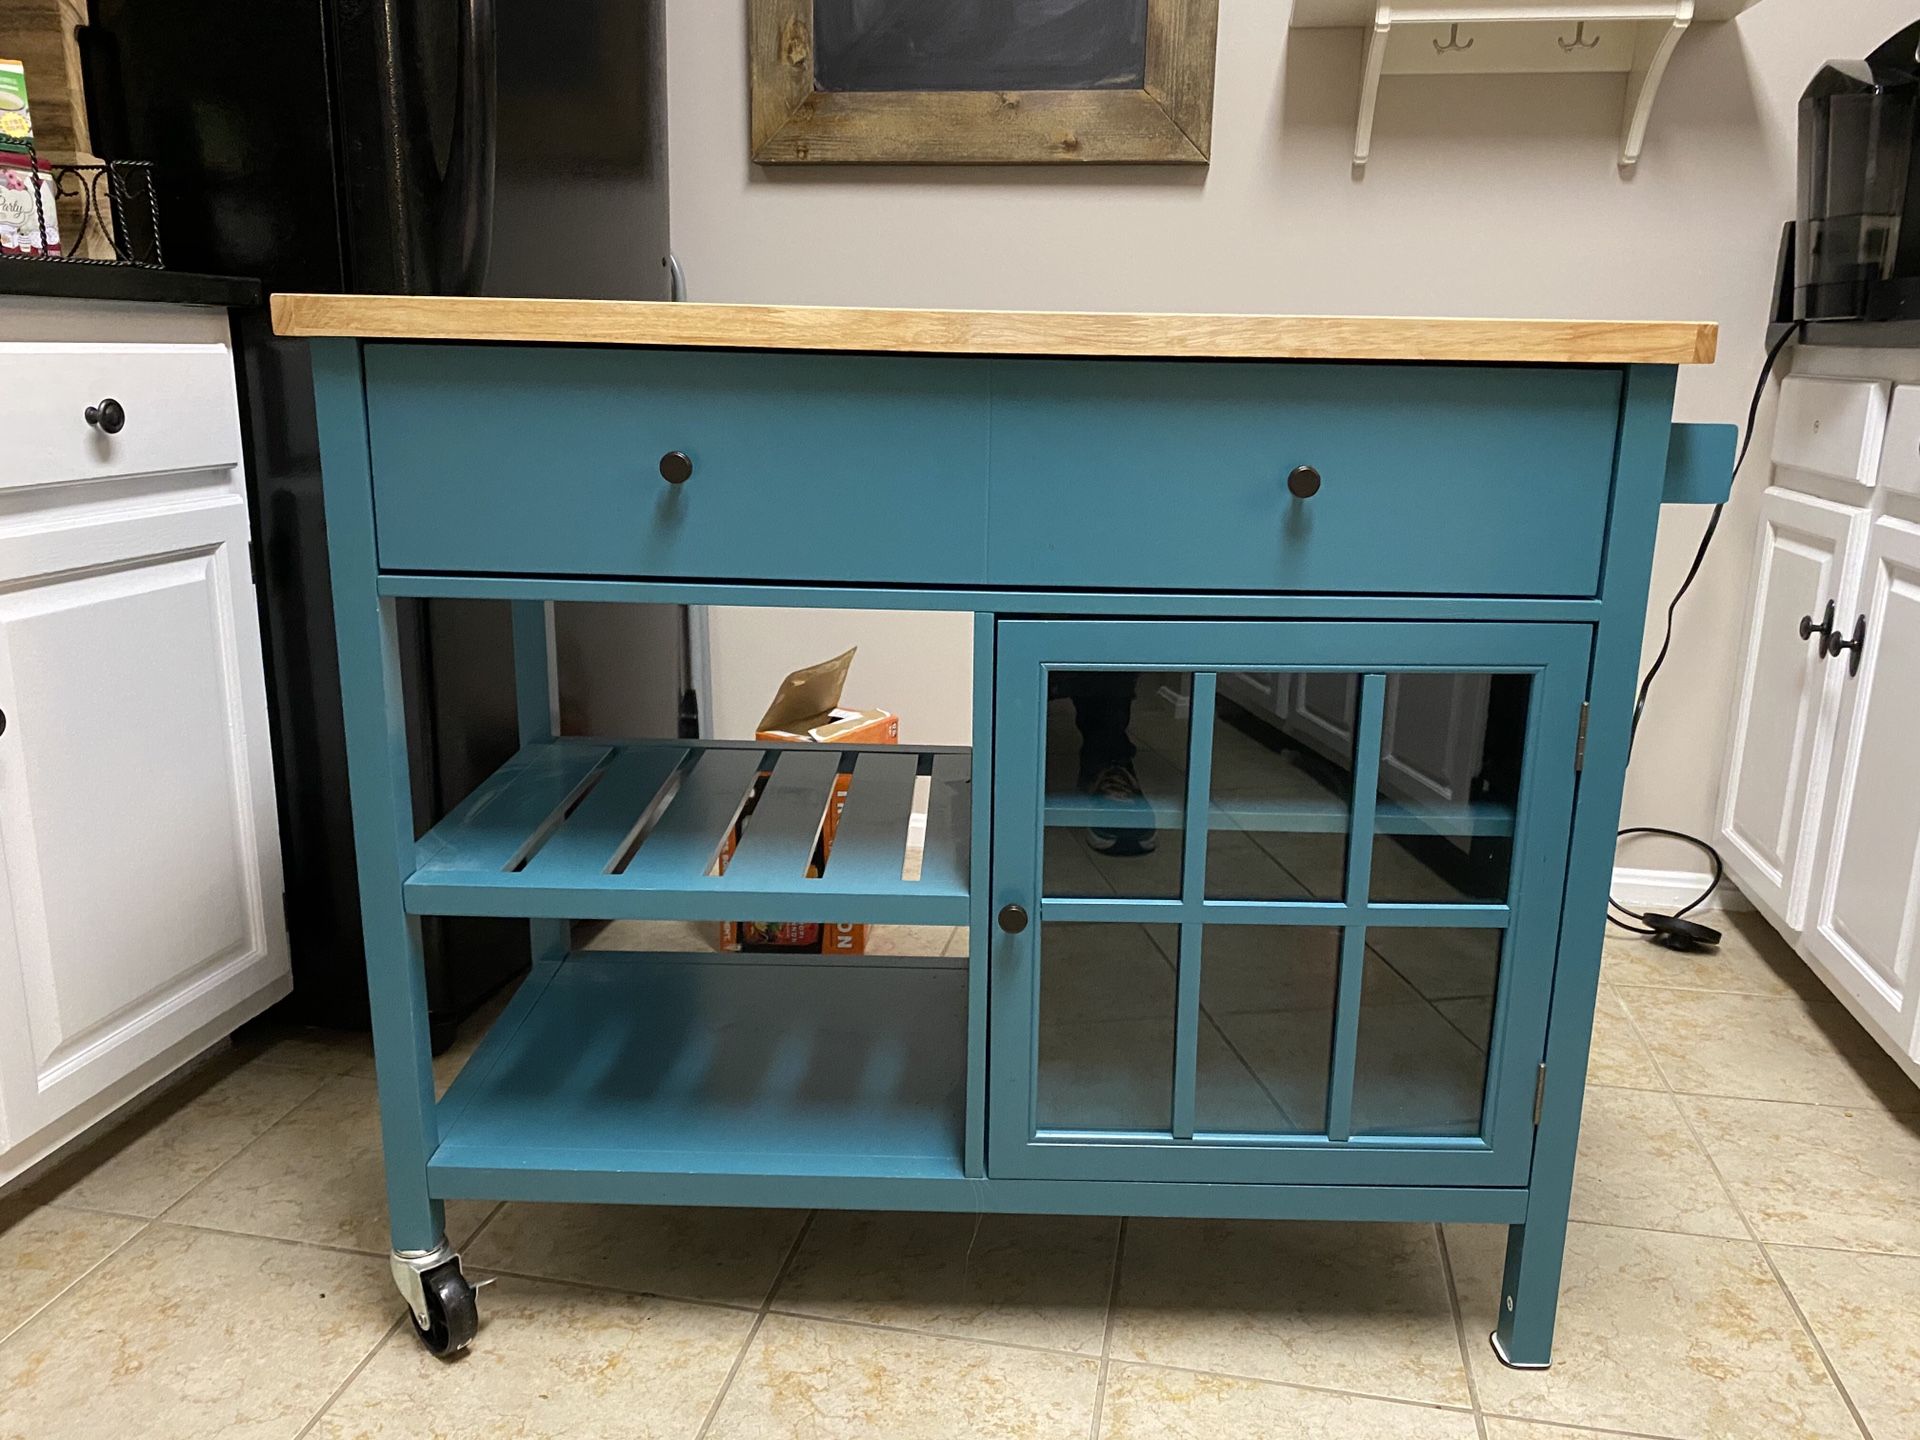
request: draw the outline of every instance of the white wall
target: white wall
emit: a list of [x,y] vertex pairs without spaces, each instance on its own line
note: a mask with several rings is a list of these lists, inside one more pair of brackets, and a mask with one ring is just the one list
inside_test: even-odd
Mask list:
[[[1624,87],[1622,76],[1385,79],[1366,179],[1352,180],[1348,164],[1360,61],[1359,32],[1288,31],[1288,0],[1222,0],[1212,166],[1205,170],[757,170],[747,160],[745,5],[735,0],[668,0],[673,237],[697,299],[928,306],[1711,319],[1723,325],[1719,364],[1682,372],[1679,418],[1738,422],[1760,358],[1780,222],[1792,216],[1796,97],[1824,58],[1863,54],[1915,16],[1914,0],[1765,0],[1734,23],[1699,27],[1681,43],[1657,105],[1639,172],[1623,178],[1614,167]],[[1761,465],[1752,466],[1689,604],[1629,778],[1628,820],[1709,833]],[[802,620],[758,614],[752,647],[716,646],[716,668],[754,669],[738,692],[763,697],[789,666],[833,653]],[[921,617],[874,633],[865,663],[910,678],[944,665],[965,676],[965,623]],[[900,708],[910,738],[957,739],[933,692],[883,693],[857,668],[848,700]],[[1704,515],[1676,510],[1663,523],[1655,590],[1660,608],[1691,555]],[[1633,863],[1695,866],[1695,857],[1646,850]]]

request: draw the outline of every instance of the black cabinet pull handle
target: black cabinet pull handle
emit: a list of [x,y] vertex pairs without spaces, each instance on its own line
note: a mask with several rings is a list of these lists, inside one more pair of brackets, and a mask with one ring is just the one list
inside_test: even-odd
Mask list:
[[998,923],[1003,932],[1010,934],[1020,934],[1027,928],[1029,921],[1028,912],[1019,904],[1007,904],[998,913]]
[[1836,604],[1831,599],[1827,604],[1821,624],[1815,626],[1811,615],[1803,616],[1799,624],[1799,635],[1803,641],[1811,639],[1816,634],[1820,636],[1821,653],[1825,654],[1825,648],[1833,636],[1836,617]]
[[1303,500],[1311,498],[1320,491],[1322,484],[1322,476],[1316,468],[1308,465],[1300,465],[1291,472],[1287,481],[1288,490],[1295,498]]
[[693,464],[690,457],[683,451],[670,451],[661,457],[659,464],[659,471],[663,479],[672,484],[677,485],[685,483],[690,477],[693,471]]
[[115,399],[110,397],[85,408],[84,418],[88,424],[107,434],[117,434],[124,427],[126,418],[124,407]]
[[0,710],[0,735],[4,735],[7,725],[7,718],[4,710]]
[[1866,634],[1866,618],[1862,615],[1857,618],[1851,640],[1843,640],[1836,634],[1829,634],[1824,641],[1824,648],[1827,659],[1836,658],[1845,652],[1848,656],[1848,676],[1857,676]]

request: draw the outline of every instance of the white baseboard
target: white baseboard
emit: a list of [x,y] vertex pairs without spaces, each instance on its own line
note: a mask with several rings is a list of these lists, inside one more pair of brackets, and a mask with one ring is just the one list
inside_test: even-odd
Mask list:
[[[1636,910],[1654,910],[1670,913],[1672,909],[1689,903],[1708,885],[1710,873],[1615,866],[1612,878],[1612,898]],[[1751,901],[1729,880],[1723,879],[1714,896],[1701,908],[1734,911],[1749,911],[1754,908]]]

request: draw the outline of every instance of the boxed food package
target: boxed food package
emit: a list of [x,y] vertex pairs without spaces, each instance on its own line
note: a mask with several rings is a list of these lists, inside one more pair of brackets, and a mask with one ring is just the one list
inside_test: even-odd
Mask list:
[[27,95],[24,66],[21,61],[0,58],[0,154],[14,154],[24,158],[33,151],[33,130]]
[[[851,710],[840,705],[844,684],[857,650],[851,649],[836,658],[794,672],[785,677],[756,729],[757,740],[773,742],[864,744],[898,744],[898,715],[882,709]],[[866,949],[867,925],[858,923],[827,924],[792,922],[723,922],[719,937],[720,949],[766,952],[860,954]],[[826,864],[838,819],[844,807],[850,776],[840,775],[826,811],[810,874],[819,874]],[[751,801],[719,852],[722,871],[730,858],[741,827],[751,822]]]
[[16,60],[0,59],[0,254],[11,257],[60,255],[55,189],[51,177],[35,165],[32,121],[27,98],[24,65]]
[[33,167],[27,159],[0,150],[0,254],[10,258],[31,257],[57,257],[61,254],[55,189],[51,174]]

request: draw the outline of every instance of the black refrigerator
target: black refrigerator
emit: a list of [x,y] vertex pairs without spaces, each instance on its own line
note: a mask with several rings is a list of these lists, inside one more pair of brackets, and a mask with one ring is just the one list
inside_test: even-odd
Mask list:
[[[267,290],[670,298],[662,0],[93,0],[80,37],[94,147],[105,156],[154,162],[164,257],[171,268],[260,277]],[[304,344],[273,338],[264,310],[234,317],[272,718],[297,1018],[329,1026],[365,1026],[367,1004],[309,368]],[[414,602],[405,615],[406,677],[418,822],[435,820],[511,754],[516,742],[507,608],[484,602]],[[524,922],[440,919],[426,927],[427,979],[437,1049],[449,1041],[460,1018],[528,964]],[[685,658],[659,653],[679,629],[652,621],[642,642],[652,666],[679,674]]]

